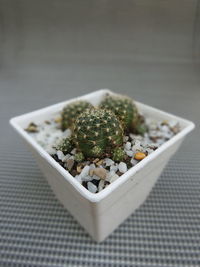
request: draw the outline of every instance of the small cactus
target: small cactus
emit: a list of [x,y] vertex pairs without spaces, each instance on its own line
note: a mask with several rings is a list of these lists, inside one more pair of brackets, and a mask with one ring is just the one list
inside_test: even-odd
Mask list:
[[123,149],[119,147],[120,148],[115,148],[112,155],[112,159],[115,161],[123,161],[124,157],[125,157],[125,153]]
[[65,138],[67,139],[63,139],[56,147],[55,146],[56,150],[60,150],[65,154],[70,153],[73,148],[73,145],[72,138]]
[[74,122],[79,115],[88,108],[92,108],[93,106],[89,102],[85,101],[75,101],[63,108],[63,110],[61,114],[62,118],[61,123],[62,129],[63,131],[68,128],[71,128]]
[[140,128],[140,119],[139,121],[140,116],[137,108],[133,101],[134,100],[129,97],[120,95],[114,96],[107,95],[105,98],[100,104],[100,108],[110,110],[118,117],[122,124],[125,130],[126,131],[130,131],[137,132],[137,126],[139,130]]
[[143,135],[148,131],[148,127],[145,122],[145,120],[143,116],[139,115],[138,120],[135,126],[134,128],[133,126],[133,132],[137,134]]
[[77,119],[74,124],[74,137],[77,148],[87,157],[103,157],[107,153],[112,153],[113,148],[120,146],[122,146],[123,142],[123,128],[120,122],[116,116],[111,111],[107,110],[99,109],[95,108],[93,109],[87,110],[80,115]]
[[74,160],[79,163],[80,161],[81,163],[84,159],[84,156],[82,152],[78,152],[80,153],[76,153],[74,157]]

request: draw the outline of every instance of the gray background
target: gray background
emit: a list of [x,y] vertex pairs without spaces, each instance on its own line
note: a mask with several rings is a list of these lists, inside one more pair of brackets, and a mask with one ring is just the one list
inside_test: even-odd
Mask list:
[[[72,1],[40,0],[0,0],[0,185],[0,266],[163,266],[200,266],[199,209],[200,146],[199,137],[200,97],[200,8],[199,1],[189,0],[108,1],[76,0]],[[95,90],[101,88],[108,88],[131,96],[140,101],[194,121],[197,125],[195,131],[187,138],[182,147],[170,162],[144,205],[124,223],[102,244],[95,244],[56,199],[34,160],[20,139],[8,125],[8,121],[11,117]]]

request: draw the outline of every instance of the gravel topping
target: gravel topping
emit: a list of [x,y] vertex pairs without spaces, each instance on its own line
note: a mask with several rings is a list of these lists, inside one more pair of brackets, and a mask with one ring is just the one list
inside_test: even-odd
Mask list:
[[180,128],[176,121],[157,121],[147,118],[146,121],[149,131],[142,136],[131,133],[124,136],[124,151],[126,156],[123,162],[114,162],[111,158],[107,157],[103,159],[97,159],[99,158],[92,159],[78,163],[74,160],[74,156],[77,152],[75,146],[70,153],[66,154],[59,150],[55,149],[56,145],[61,142],[63,138],[67,138],[71,136],[71,130],[67,129],[63,132],[60,127],[60,121],[58,115],[56,117],[42,123],[32,122],[25,129],[35,140],[39,144],[64,168],[81,184],[92,193],[98,193],[115,181],[129,169],[134,166],[139,162],[152,153],[160,146],[179,132]]

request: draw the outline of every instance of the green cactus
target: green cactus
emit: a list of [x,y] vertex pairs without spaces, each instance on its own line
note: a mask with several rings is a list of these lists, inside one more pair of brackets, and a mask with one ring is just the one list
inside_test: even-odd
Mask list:
[[123,149],[119,147],[120,148],[115,148],[112,155],[112,159],[115,161],[123,161],[124,157],[125,157],[125,153]]
[[82,152],[78,152],[80,153],[76,153],[74,157],[74,160],[79,163],[80,161],[81,163],[84,159],[84,156]]
[[143,135],[148,131],[148,127],[145,122],[145,120],[143,116],[139,115],[138,118],[137,122],[135,126],[136,127],[133,127],[132,131],[137,134]]
[[80,115],[77,119],[74,124],[74,136],[76,145],[79,150],[87,157],[97,157],[101,158],[107,153],[111,154],[113,149],[116,147],[122,146],[123,142],[123,128],[120,122],[116,116],[111,111],[107,110],[99,109],[95,108],[93,109],[87,110]]
[[74,122],[79,115],[88,108],[92,108],[93,106],[89,102],[85,101],[75,101],[63,108],[63,110],[61,114],[62,118],[61,123],[62,129],[63,131],[68,128],[71,128]]
[[56,147],[55,145],[56,150],[60,150],[65,154],[70,153],[73,148],[73,143],[72,138],[65,138],[67,139],[63,139]]
[[130,131],[137,132],[137,127],[139,131],[140,129],[140,119],[139,121],[140,116],[138,112],[138,110],[135,104],[131,98],[126,96],[120,95],[113,96],[109,95],[107,95],[104,100],[100,103],[100,108],[111,110],[118,117],[122,124],[125,130],[126,131]]

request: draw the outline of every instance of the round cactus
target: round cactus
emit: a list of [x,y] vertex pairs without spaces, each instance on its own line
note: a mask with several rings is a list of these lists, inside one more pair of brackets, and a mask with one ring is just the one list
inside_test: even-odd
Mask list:
[[82,152],[78,152],[80,153],[76,153],[74,157],[74,160],[77,162],[82,162],[84,160],[84,156]]
[[115,161],[123,161],[124,157],[125,157],[125,153],[123,149],[121,148],[115,148],[113,152],[112,159]]
[[73,145],[72,138],[65,138],[67,139],[63,139],[56,147],[55,146],[56,150],[60,150],[61,151],[65,154],[69,153],[73,149]]
[[133,121],[134,122],[136,121],[138,116],[138,112],[136,107],[131,98],[124,96],[118,95],[120,96],[106,96],[104,100],[101,102],[100,106],[101,108],[110,110],[115,113],[115,115],[119,118],[122,123],[122,124],[126,131],[132,128]]
[[122,124],[126,132],[127,131],[132,131],[137,132],[137,127],[141,126],[140,125],[139,119],[140,115],[139,114],[136,106],[133,101],[134,100],[129,97],[120,95],[116,96],[111,96],[109,95],[105,97],[105,98],[100,104],[100,108],[111,110],[118,117]]
[[87,157],[103,157],[107,153],[111,154],[113,149],[113,148],[121,146],[123,142],[123,128],[120,122],[116,116],[111,111],[107,110],[99,109],[95,108],[93,109],[87,110],[80,115],[77,119],[74,124],[74,136],[76,145],[79,150]]
[[65,107],[64,107],[61,115],[62,117],[61,123],[62,129],[63,131],[68,128],[71,128],[74,122],[79,115],[88,108],[92,108],[93,106],[89,102],[85,101],[77,101],[70,104],[69,104]]

